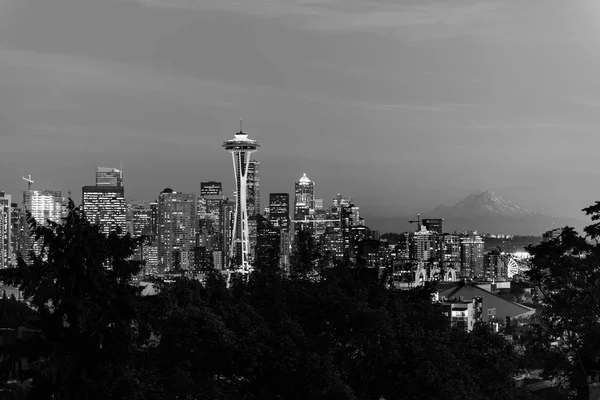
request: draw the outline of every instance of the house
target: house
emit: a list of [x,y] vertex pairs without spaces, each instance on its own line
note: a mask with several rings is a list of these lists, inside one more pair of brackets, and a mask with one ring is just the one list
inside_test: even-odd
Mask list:
[[441,301],[451,301],[455,300],[462,301],[471,301],[475,298],[481,298],[481,306],[482,310],[481,317],[481,322],[491,322],[504,320],[507,316],[512,319],[531,315],[535,313],[535,309],[513,302],[496,295],[489,291],[475,285],[462,282],[456,282],[451,285],[445,282],[444,285],[439,285],[436,291],[437,293],[436,297]]

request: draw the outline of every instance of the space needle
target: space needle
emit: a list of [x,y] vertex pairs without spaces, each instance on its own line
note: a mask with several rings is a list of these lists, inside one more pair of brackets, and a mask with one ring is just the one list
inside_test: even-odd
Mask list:
[[234,215],[234,221],[229,250],[230,268],[242,273],[249,273],[253,267],[249,263],[249,235],[247,205],[247,176],[251,154],[257,150],[260,146],[257,141],[248,138],[247,134],[243,132],[241,121],[240,123],[240,131],[236,133],[234,138],[224,142],[222,146],[232,154],[236,188],[236,199]]

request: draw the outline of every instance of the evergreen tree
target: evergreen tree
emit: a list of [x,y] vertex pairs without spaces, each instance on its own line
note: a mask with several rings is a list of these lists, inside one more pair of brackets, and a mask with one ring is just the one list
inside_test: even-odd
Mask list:
[[127,363],[134,352],[136,336],[136,303],[139,290],[131,285],[131,279],[140,269],[139,264],[129,260],[137,244],[129,235],[121,236],[115,231],[107,237],[101,233],[98,227],[90,224],[70,199],[67,209],[67,214],[60,223],[49,221],[43,226],[28,213],[27,220],[35,237],[42,244],[40,254],[33,254],[29,265],[20,257],[17,268],[0,271],[0,281],[18,287],[36,311],[38,319],[34,325],[39,335],[19,354],[13,354],[17,358],[26,357],[30,362],[30,376],[33,380],[30,398],[77,399],[131,398],[133,388]]

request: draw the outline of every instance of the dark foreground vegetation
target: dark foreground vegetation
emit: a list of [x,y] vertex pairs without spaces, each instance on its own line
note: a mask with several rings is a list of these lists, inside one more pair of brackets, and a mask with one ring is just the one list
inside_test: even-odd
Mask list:
[[[29,399],[333,399],[526,399],[526,393],[515,386],[513,377],[524,368],[547,367],[550,374],[572,377],[577,383],[598,364],[599,338],[597,305],[588,296],[595,296],[600,277],[589,273],[591,257],[597,257],[597,248],[567,233],[568,249],[557,242],[530,249],[535,255],[532,277],[540,284],[564,283],[569,279],[581,279],[585,292],[552,285],[545,294],[550,303],[539,316],[547,333],[539,335],[519,352],[503,337],[480,325],[471,334],[450,328],[431,300],[432,287],[424,287],[409,291],[390,291],[378,282],[361,280],[347,265],[338,265],[327,276],[301,273],[284,278],[273,264],[260,265],[247,281],[234,280],[229,290],[219,273],[209,273],[205,283],[183,279],[160,285],[158,295],[141,297],[141,289],[130,283],[142,267],[129,259],[138,243],[129,236],[104,236],[70,203],[67,217],[61,223],[42,226],[30,219],[35,234],[44,244],[44,251],[28,264],[20,260],[18,268],[0,271],[0,281],[20,288],[33,308],[25,310],[20,302],[9,301],[14,312],[0,314],[12,326],[28,327],[31,334],[3,345],[0,375],[4,387],[11,387],[11,394]],[[556,353],[548,343],[566,331],[579,337]],[[569,258],[561,252],[575,247],[592,252],[588,259]],[[568,321],[556,326],[556,316],[565,311],[574,317]],[[574,273],[556,275],[542,271],[569,267]],[[563,306],[564,296],[576,296],[576,306]],[[579,307],[589,304],[584,313]]]

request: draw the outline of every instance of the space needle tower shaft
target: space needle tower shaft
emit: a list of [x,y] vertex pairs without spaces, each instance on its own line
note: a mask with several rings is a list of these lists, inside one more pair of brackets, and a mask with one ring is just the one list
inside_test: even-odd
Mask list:
[[222,146],[232,154],[236,189],[234,220],[229,251],[229,267],[244,273],[249,273],[252,267],[249,263],[249,236],[247,202],[247,177],[251,155],[260,146],[257,141],[248,138],[248,134],[244,133],[240,123],[240,130],[233,139],[224,142]]

